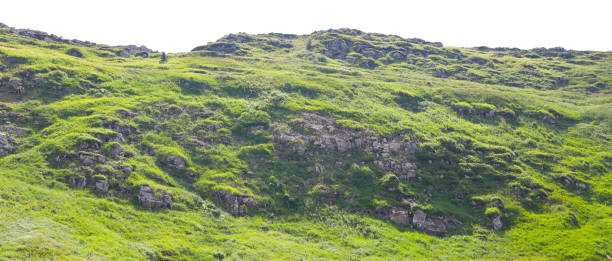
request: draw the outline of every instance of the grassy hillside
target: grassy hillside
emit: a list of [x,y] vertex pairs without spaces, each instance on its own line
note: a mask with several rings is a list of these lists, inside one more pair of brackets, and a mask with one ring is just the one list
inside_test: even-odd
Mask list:
[[612,140],[612,52],[572,51],[561,48],[524,50],[507,48],[457,48],[420,40],[347,29],[322,31],[303,36],[279,34],[254,35],[232,34],[186,53],[166,55],[137,46],[108,46],[57,37],[40,32],[0,27],[0,260],[464,260],[602,260],[612,258]]

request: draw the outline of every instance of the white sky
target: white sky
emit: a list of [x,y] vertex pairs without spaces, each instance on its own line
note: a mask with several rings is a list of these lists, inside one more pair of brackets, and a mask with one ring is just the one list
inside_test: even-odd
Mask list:
[[373,1],[336,1],[332,0],[278,1],[269,0],[255,1],[218,0],[213,1],[177,0],[170,1],[114,0],[93,1],[89,0],[1,0],[0,5],[0,21],[12,27],[36,29],[71,39],[87,40],[110,45],[129,44],[145,45],[156,50],[171,52],[183,52],[208,42],[214,41],[226,34],[239,32],[256,33],[280,32],[284,33],[305,34],[324,29],[348,27],[365,31],[399,35],[408,38],[420,38],[430,41],[439,41],[448,46],[472,47],[476,46],[532,48],[561,46],[570,49],[612,51],[612,0],[578,0],[574,1],[524,0],[490,0],[444,1],[440,0],[402,1],[377,0]]

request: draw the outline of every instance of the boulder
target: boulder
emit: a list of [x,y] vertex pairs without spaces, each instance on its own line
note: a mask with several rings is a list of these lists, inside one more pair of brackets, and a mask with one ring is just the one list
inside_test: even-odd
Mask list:
[[183,169],[186,167],[186,163],[185,159],[181,156],[172,154],[170,154],[163,158],[162,163],[167,166],[171,168],[178,169]]
[[172,203],[173,203],[171,195],[167,191],[160,189],[154,189],[148,185],[142,185],[139,192],[138,199],[141,205],[148,208],[172,208]]

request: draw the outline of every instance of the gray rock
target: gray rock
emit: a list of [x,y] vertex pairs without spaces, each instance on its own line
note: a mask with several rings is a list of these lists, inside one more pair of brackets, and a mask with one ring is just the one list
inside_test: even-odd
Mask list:
[[493,117],[495,114],[495,110],[491,109],[493,110],[490,110],[487,114],[488,117]]
[[107,180],[103,179],[101,180],[96,181],[95,186],[96,189],[103,192],[107,192],[109,188],[109,184]]
[[78,148],[81,150],[96,150],[100,149],[101,144],[97,141],[92,139],[87,139],[89,140],[85,140],[81,141],[78,145]]
[[115,167],[116,169],[121,171],[127,174],[128,174],[134,171],[134,167],[133,166],[125,165],[120,165],[122,166],[117,166]]
[[171,168],[178,169],[183,169],[186,167],[186,163],[184,158],[178,155],[170,154],[166,156],[162,161],[163,164]]
[[410,225],[410,212],[409,210],[397,207],[378,207],[376,210],[376,214],[381,217],[389,220],[395,223],[400,224],[406,226]]
[[5,156],[14,152],[18,145],[11,137],[6,134],[2,133],[0,133],[0,157],[1,157]]
[[233,214],[244,214],[247,208],[254,209],[260,208],[261,205],[254,197],[246,195],[240,195],[232,194],[226,191],[214,191],[213,194],[216,200],[225,206],[228,211]]
[[114,121],[109,121],[104,123],[103,126],[107,128],[111,129],[124,135],[138,134],[138,130],[134,127],[130,125],[126,124],[123,124],[116,120],[112,120]]
[[337,59],[338,58],[342,58],[345,56],[349,49],[349,44],[343,39],[334,39],[324,43],[324,44],[327,49],[324,53],[327,56],[331,58]]
[[76,176],[70,176],[68,181],[74,188],[79,189],[83,189],[86,187],[87,181],[86,183],[86,178],[81,176]]
[[492,226],[494,230],[499,230],[503,229],[503,224],[501,220],[501,215],[500,215],[496,217],[492,220]]
[[415,213],[412,220],[413,224],[419,229],[424,232],[433,234],[446,231],[447,230],[458,226],[462,223],[453,217],[435,216],[428,217],[423,211],[419,209]]
[[154,189],[148,185],[142,185],[139,192],[138,199],[141,205],[148,208],[172,208],[173,201],[171,195],[167,191],[160,189]]
[[14,126],[0,126],[0,130],[1,132],[5,132],[14,135],[21,135],[30,133],[30,130]]
[[85,165],[93,165],[106,162],[106,158],[105,157],[101,155],[96,153],[86,152],[81,151],[78,155],[78,159]]
[[113,144],[111,148],[110,147],[110,152],[111,156],[116,157],[123,157],[125,154],[125,152],[122,146],[118,144]]

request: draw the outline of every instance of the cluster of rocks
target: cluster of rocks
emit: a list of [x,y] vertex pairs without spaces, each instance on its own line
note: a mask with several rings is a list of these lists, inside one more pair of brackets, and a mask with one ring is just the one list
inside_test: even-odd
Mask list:
[[[87,165],[71,168],[71,172],[78,174],[68,176],[66,182],[76,189],[84,189],[88,188],[103,192],[107,192],[112,188],[116,189],[120,192],[127,194],[131,194],[128,190],[120,188],[118,184],[117,182],[121,180],[125,179],[134,171],[134,167],[129,165],[117,164],[112,170],[102,166]],[[108,181],[111,178],[117,181],[112,183]]]
[[419,230],[427,233],[434,234],[444,232],[450,229],[455,228],[462,224],[461,222],[454,217],[450,216],[432,215],[427,215],[423,210],[417,209],[413,214],[410,210],[398,207],[378,207],[376,210],[376,215],[380,217],[405,226],[413,226]]
[[230,213],[235,214],[244,214],[250,209],[257,209],[263,206],[262,204],[256,200],[253,196],[234,194],[230,193],[231,192],[221,190],[213,191],[213,195],[216,201],[222,204]]
[[142,185],[139,190],[139,193],[137,197],[140,204],[145,207],[150,208],[172,208],[173,201],[171,195],[166,191],[162,189],[155,189],[148,185]]
[[305,113],[300,115],[305,120],[293,122],[289,128],[285,128],[279,123],[272,124],[274,140],[279,149],[306,156],[313,157],[322,153],[350,153],[351,151],[362,152],[371,152],[377,155],[375,163],[386,171],[391,172],[395,174],[402,179],[407,179],[415,176],[417,166],[408,157],[416,152],[418,144],[414,142],[408,142],[404,140],[401,133],[392,136],[388,136],[376,134],[369,134],[362,130],[358,130],[339,127],[333,118],[309,113]]

